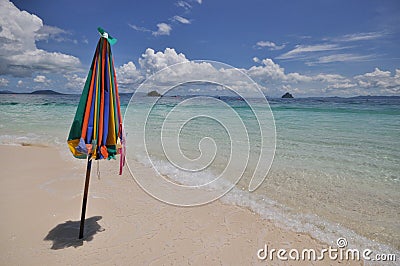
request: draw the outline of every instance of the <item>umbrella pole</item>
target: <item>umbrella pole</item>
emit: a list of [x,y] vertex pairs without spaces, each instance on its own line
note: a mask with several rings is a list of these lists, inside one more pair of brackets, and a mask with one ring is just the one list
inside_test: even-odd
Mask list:
[[91,155],[88,155],[88,158],[86,176],[85,183],[83,200],[82,205],[81,220],[80,224],[79,239],[81,239],[83,238],[84,226],[86,209],[87,201],[87,197],[89,186],[90,177],[92,160],[91,157]]

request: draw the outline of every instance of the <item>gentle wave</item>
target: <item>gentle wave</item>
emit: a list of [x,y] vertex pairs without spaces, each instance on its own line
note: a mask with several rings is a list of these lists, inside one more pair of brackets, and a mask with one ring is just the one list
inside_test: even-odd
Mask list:
[[[389,246],[369,239],[337,223],[333,223],[313,214],[302,214],[297,212],[291,208],[280,203],[264,195],[257,193],[251,193],[242,188],[241,190],[238,186],[234,186],[232,190],[222,197],[221,201],[227,204],[231,204],[246,208],[260,215],[262,218],[273,222],[276,226],[295,231],[305,233],[325,243],[331,244],[334,248],[336,245],[336,239],[343,237],[349,238],[349,247],[356,248],[360,250],[368,248],[380,253],[388,254],[393,252],[400,256],[400,251]],[[193,176],[179,172],[167,162],[155,159],[152,160],[153,165],[146,165],[146,160],[140,159],[140,156],[136,156],[136,160],[144,164],[149,167],[153,167],[172,180],[181,184],[190,185],[194,185]],[[197,185],[205,184],[217,178],[212,171],[207,171],[199,173],[195,176]]]

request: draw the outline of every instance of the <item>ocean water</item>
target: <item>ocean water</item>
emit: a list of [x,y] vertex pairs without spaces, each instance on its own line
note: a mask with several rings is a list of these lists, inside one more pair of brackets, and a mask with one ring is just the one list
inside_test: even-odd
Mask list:
[[[151,157],[152,165],[162,174],[178,182],[193,185],[211,182],[222,173],[233,157],[231,152],[248,154],[248,163],[239,182],[221,200],[229,204],[235,204],[246,207],[279,225],[310,234],[325,242],[334,243],[338,237],[346,237],[350,246],[367,247],[398,254],[400,244],[400,97],[269,99],[275,126],[262,137],[258,129],[259,122],[248,104],[237,97],[218,98],[238,115],[235,119],[225,116],[226,108],[214,104],[213,100],[204,97],[195,102],[190,102],[190,97],[162,97],[147,115],[148,106],[151,102],[150,97],[138,97],[128,106],[130,95],[121,95],[122,111],[127,110],[125,121],[129,159],[145,162],[144,158]],[[0,144],[13,145],[49,145],[58,147],[65,160],[72,160],[65,142],[79,99],[79,95],[0,95]],[[276,140],[275,155],[270,171],[259,188],[252,193],[247,190],[253,172],[263,144],[272,150],[275,144],[272,140]],[[146,129],[145,139],[146,153],[140,152],[143,142],[135,132]],[[244,125],[247,134],[240,138],[232,138],[232,132],[240,132]],[[231,165],[233,173],[240,170],[240,156]],[[135,116],[146,116],[146,125],[137,123]],[[186,165],[177,165],[174,156],[185,158]],[[261,109],[265,104],[261,101],[254,100],[252,104]],[[186,100],[189,104],[179,105]],[[221,120],[211,118],[225,117]],[[269,110],[265,109],[267,117]]]

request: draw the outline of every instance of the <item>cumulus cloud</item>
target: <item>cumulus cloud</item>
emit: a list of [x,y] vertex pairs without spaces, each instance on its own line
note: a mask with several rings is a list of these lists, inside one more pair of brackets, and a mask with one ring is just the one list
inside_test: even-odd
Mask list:
[[157,31],[152,32],[152,35],[156,36],[165,35],[170,35],[170,33],[172,29],[172,28],[169,24],[165,23],[161,23],[157,24],[158,29],[157,30]]
[[9,80],[8,80],[4,78],[0,78],[0,87],[7,87],[9,83]]
[[84,87],[84,85],[86,81],[86,77],[82,77],[75,73],[76,74],[69,74],[64,75],[64,78],[67,80],[66,87],[68,89],[68,93],[77,93],[81,92]]
[[48,38],[61,33],[60,29],[53,27],[45,27],[42,20],[35,15],[18,9],[14,4],[8,1],[0,1],[0,24],[1,28],[0,35],[0,75],[4,75],[8,74],[17,77],[28,77],[37,71],[52,72],[66,72],[76,70],[80,65],[79,59],[73,56],[64,54],[57,52],[49,52],[37,48],[35,41]]
[[[286,76],[284,72],[284,68],[281,68],[279,65],[274,63],[272,59],[266,58],[261,61],[262,65],[258,66],[252,66],[247,72],[251,77],[256,78],[272,79],[277,80],[282,80],[286,79]],[[254,62],[258,62],[260,61],[257,57]]]
[[[261,59],[254,56],[253,60],[257,65],[241,70],[255,80],[261,89],[269,96],[280,96],[284,91],[289,91],[299,96],[350,96],[371,94],[372,95],[394,95],[400,93],[400,70],[396,70],[395,75],[388,71],[383,71],[378,68],[371,72],[351,77],[327,73],[305,74],[294,72],[288,72],[281,66],[269,58]],[[178,53],[174,48],[167,48],[163,51],[156,51],[149,48],[140,56],[138,67],[131,61],[117,68],[118,81],[129,91],[138,87],[139,83],[161,70],[152,86],[156,87],[161,91],[174,85],[183,77],[188,80],[216,80],[220,83],[243,92],[252,85],[248,81],[237,76],[238,71],[222,66],[217,66],[208,62],[199,62],[190,60],[182,53]],[[195,84],[187,90],[192,93],[202,93],[204,87]],[[216,86],[212,89],[208,88],[211,92],[221,93]],[[172,69],[166,67],[175,65]]]
[[[159,92],[163,92],[164,90],[176,85],[182,81],[182,76],[185,81],[190,83],[188,89],[199,89],[203,94],[205,89],[206,90],[211,93],[221,89],[221,86],[209,84],[206,87],[204,81],[212,80],[233,88],[244,91],[249,91],[254,88],[254,84],[251,83],[249,79],[243,81],[238,75],[238,70],[230,69],[220,65],[215,65],[211,62],[200,61],[202,62],[188,60],[184,54],[175,52],[175,49],[167,48],[163,51],[156,51],[148,47],[145,52],[139,59],[140,72],[147,79],[145,83],[150,89],[154,89],[156,87]],[[169,68],[167,67],[173,65],[175,66]],[[157,76],[153,76],[156,72]],[[229,92],[222,92],[225,94]]]
[[134,86],[138,85],[143,79],[143,77],[140,71],[138,70],[133,62],[129,61],[129,62],[121,66],[116,68],[116,71],[118,84],[121,89],[120,91],[130,91],[132,90]]
[[188,60],[183,53],[178,53],[172,48],[166,48],[163,53],[162,51],[156,52],[152,48],[147,48],[144,54],[142,54],[139,60],[139,64],[142,70],[147,74],[153,74],[158,71],[171,65],[184,62],[188,62]]
[[183,17],[177,15],[173,17],[173,20],[177,21],[183,24],[189,24],[191,23],[190,20],[187,19]]
[[70,72],[78,70],[78,66],[80,66],[80,62],[78,58],[68,55],[57,52],[49,52],[39,49],[28,51],[21,51],[21,53],[17,53],[12,55],[0,56],[0,61],[4,62],[4,65],[0,66],[0,74],[10,74],[16,77],[26,77],[31,76],[35,72],[50,72],[54,73],[65,72]]
[[32,80],[36,83],[38,83],[44,86],[46,86],[50,84],[51,82],[52,81],[45,76],[43,75],[38,75]]
[[272,92],[282,92],[283,89],[293,88],[293,91],[300,95],[321,95],[326,96],[333,95],[337,96],[372,95],[396,95],[400,94],[400,69],[396,69],[394,74],[389,71],[384,71],[377,68],[374,71],[352,77],[347,77],[337,74],[332,74],[320,73],[312,75],[306,75],[295,72],[285,72],[285,69],[271,59],[267,58],[262,60],[256,57],[252,60],[261,65],[253,66],[246,71],[250,76],[263,87],[269,86],[275,88]]
[[400,69],[396,69],[393,74],[389,71],[385,71],[375,68],[374,72],[368,72],[361,75],[357,75],[351,78],[350,78],[328,85],[326,90],[337,94],[339,92],[345,92],[352,95],[400,95]]
[[349,82],[351,81],[347,78],[341,75],[337,74],[318,74],[313,77],[314,82],[315,81],[318,81],[326,83],[336,83],[340,82],[341,83]]
[[253,66],[247,70],[247,73],[253,78],[260,81],[265,81],[270,80],[268,81],[289,82],[302,82],[311,81],[312,79],[311,77],[294,72],[292,73],[285,73],[285,70],[280,65],[275,63],[272,59],[268,58],[261,60],[257,58],[253,58],[254,62],[259,62],[262,64],[259,66]]
[[400,69],[396,69],[393,76],[390,71],[383,71],[378,68],[374,68],[376,69],[372,72],[366,73],[362,75],[355,76],[354,78],[357,82],[358,86],[359,86],[365,89],[380,89],[388,93],[400,93]]
[[256,43],[256,47],[258,48],[262,48],[266,47],[270,49],[268,50],[280,50],[284,48],[286,44],[278,45],[273,42],[267,41],[260,41]]

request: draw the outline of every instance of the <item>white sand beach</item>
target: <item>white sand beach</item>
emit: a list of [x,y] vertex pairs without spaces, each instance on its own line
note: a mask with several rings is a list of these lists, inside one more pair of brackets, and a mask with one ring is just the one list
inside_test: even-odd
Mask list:
[[[267,244],[269,248],[301,249],[310,248],[318,250],[328,246],[307,235],[280,228],[268,221],[264,220],[249,210],[217,201],[200,207],[177,207],[165,204],[151,197],[139,188],[126,169],[122,176],[117,176],[117,161],[100,162],[100,179],[96,174],[97,163],[93,164],[86,218],[85,236],[83,241],[77,239],[78,235],[85,167],[85,161],[76,164],[66,162],[60,158],[59,151],[49,147],[17,146],[4,146],[0,146],[1,153],[0,206],[2,214],[0,239],[1,265],[205,265],[243,265],[288,264],[274,257],[274,261],[262,261],[257,258],[257,251]],[[326,260],[291,262],[296,265],[331,265],[339,262]],[[341,264],[360,264],[360,262],[341,261]],[[140,167],[145,175],[146,168],[138,164],[132,167]]]

